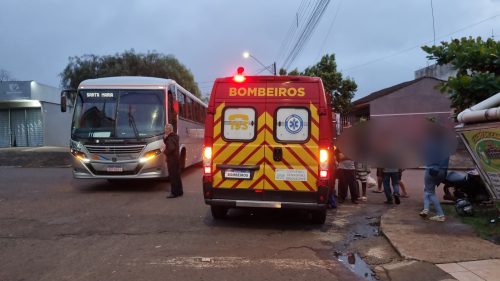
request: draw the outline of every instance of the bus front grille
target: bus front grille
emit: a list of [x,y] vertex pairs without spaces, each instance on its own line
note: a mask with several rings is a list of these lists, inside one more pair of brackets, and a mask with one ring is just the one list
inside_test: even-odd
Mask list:
[[100,154],[114,154],[118,155],[123,154],[134,154],[139,153],[144,149],[145,145],[139,145],[117,146],[104,146],[90,145],[86,145],[87,150],[91,153]]

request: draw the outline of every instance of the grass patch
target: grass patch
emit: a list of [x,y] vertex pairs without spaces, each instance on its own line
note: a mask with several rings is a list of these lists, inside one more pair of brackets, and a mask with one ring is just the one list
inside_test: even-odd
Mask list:
[[[457,214],[455,210],[454,205],[442,205],[444,211],[447,216],[451,216],[457,218],[464,223],[470,225],[474,228],[476,232],[481,238],[492,241],[498,244],[500,236],[500,222],[490,223],[490,220],[493,219],[498,218],[498,214],[496,209],[492,207],[486,208],[482,207],[474,206],[474,216],[461,216]],[[500,208],[500,202],[496,202],[497,208]]]

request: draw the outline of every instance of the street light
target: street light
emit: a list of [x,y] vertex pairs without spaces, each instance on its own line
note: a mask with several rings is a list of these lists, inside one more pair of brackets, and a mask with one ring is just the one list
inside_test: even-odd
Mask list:
[[246,50],[243,54],[243,57],[246,59],[250,58],[249,57],[253,59],[267,70],[271,73],[271,74],[276,75],[276,65],[275,61],[272,65],[267,66],[265,65],[259,60],[247,51]]

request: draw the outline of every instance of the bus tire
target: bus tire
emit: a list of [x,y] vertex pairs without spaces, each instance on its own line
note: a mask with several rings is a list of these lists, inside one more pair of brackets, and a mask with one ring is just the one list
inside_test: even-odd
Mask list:
[[318,210],[312,211],[311,216],[312,214],[312,223],[315,224],[324,224],[326,220],[327,210],[325,209],[321,209],[323,210]]
[[180,165],[180,171],[183,171],[184,170],[186,166],[185,167],[186,161],[186,150],[184,149],[182,149],[180,156],[179,167]]
[[213,218],[216,219],[223,219],[226,217],[228,210],[228,208],[227,207],[217,206],[211,206],[211,213]]

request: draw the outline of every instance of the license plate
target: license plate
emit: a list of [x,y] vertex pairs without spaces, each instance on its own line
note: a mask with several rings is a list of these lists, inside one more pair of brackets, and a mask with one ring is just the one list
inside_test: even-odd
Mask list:
[[123,167],[121,166],[109,166],[106,168],[107,172],[123,172]]
[[237,170],[229,169],[225,171],[225,178],[232,179],[249,179],[251,178],[251,174],[249,170]]
[[298,169],[276,169],[275,174],[275,180],[288,181],[307,181],[307,172],[306,170]]

